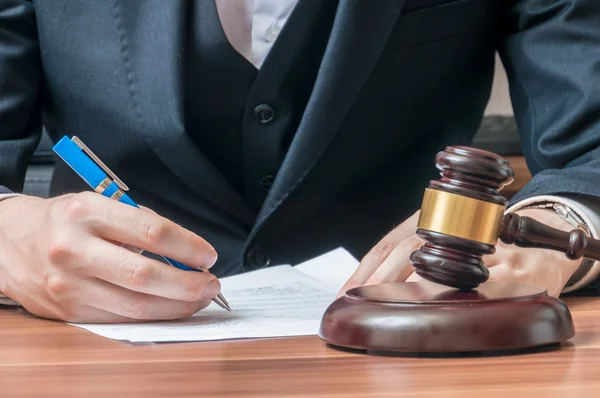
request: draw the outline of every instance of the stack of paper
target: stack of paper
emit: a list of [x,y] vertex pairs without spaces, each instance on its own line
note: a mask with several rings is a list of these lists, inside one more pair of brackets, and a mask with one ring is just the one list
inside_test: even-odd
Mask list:
[[190,318],[180,321],[157,322],[138,324],[114,324],[110,325],[78,324],[74,325],[108,338],[138,342],[163,342],[217,340],[224,339],[292,336],[317,334],[323,313],[335,298],[337,293],[359,265],[358,261],[343,249],[338,249],[294,267],[287,265],[278,266],[221,279],[222,292],[232,306],[232,312],[226,312],[213,303],[208,307]]

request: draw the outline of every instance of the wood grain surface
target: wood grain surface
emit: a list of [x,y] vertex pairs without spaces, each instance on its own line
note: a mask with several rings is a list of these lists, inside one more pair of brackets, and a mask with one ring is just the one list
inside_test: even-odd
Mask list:
[[18,309],[0,308],[0,397],[219,397],[459,397],[464,398],[505,397],[594,397],[600,393],[600,298],[570,298],[565,300],[572,312],[576,327],[576,336],[562,346],[508,355],[504,354],[437,357],[368,355],[329,348],[315,336],[296,338],[217,342],[135,345],[103,338],[77,328],[56,322],[37,319]]

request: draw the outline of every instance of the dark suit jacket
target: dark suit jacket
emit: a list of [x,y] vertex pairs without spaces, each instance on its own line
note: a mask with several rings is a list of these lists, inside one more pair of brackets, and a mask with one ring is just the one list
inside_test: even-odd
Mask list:
[[[539,194],[580,194],[600,196],[600,1],[587,0],[340,0],[330,40],[313,92],[289,152],[261,210],[252,210],[189,138],[183,121],[182,100],[186,86],[181,74],[186,6],[186,0],[38,0],[1,0],[0,9],[0,184],[19,191],[28,159],[37,142],[42,121],[54,140],[65,134],[79,136],[130,186],[132,198],[209,239],[221,254],[216,274],[239,272],[255,265],[298,261],[342,244],[359,257],[393,227],[419,208],[425,184],[437,176],[433,161],[436,152],[451,144],[469,144],[478,127],[490,93],[496,49],[500,51],[508,73],[524,152],[535,177],[516,199]],[[52,189],[53,194],[88,189],[59,161]]]

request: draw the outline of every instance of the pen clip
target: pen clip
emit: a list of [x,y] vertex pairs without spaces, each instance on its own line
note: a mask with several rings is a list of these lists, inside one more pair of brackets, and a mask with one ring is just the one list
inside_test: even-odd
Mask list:
[[109,176],[122,191],[127,191],[130,189],[104,164],[77,136],[73,136],[71,140],[74,143],[93,161]]

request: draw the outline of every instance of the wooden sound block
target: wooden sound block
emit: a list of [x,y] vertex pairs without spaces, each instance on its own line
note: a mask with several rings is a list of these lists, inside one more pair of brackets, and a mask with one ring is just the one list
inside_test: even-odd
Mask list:
[[438,353],[511,350],[563,342],[574,336],[575,332],[570,312],[563,302],[547,294],[545,290],[534,286],[493,282],[488,282],[471,291],[463,291],[425,281],[415,282],[382,284],[352,289],[329,306],[323,317],[319,334],[320,338],[331,345],[348,348],[381,351]]

